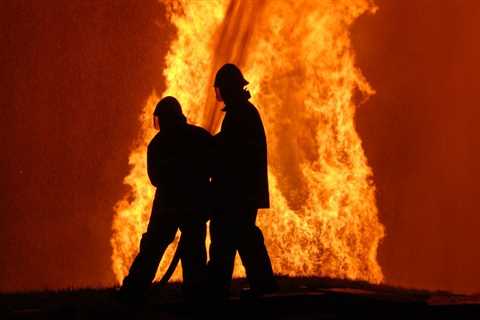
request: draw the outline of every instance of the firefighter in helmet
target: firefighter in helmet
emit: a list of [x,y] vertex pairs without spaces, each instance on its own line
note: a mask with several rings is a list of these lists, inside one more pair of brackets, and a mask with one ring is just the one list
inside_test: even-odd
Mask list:
[[135,299],[141,299],[147,291],[153,281],[160,261],[167,247],[174,239],[178,229],[182,232],[181,248],[181,260],[183,272],[183,292],[186,298],[195,298],[204,291],[207,277],[205,240],[210,182],[210,169],[209,150],[211,149],[212,137],[207,131],[199,127],[188,124],[178,101],[173,97],[168,96],[162,99],[157,105],[154,112],[154,125],[159,131],[148,145],[147,154],[147,168],[149,179],[156,190],[147,231],[142,235],[139,252],[130,268],[129,272],[124,280],[120,291],[124,297]]
[[210,280],[214,293],[224,296],[228,296],[231,282],[235,255],[238,250],[250,285],[250,294],[261,294],[273,292],[277,287],[268,253],[264,241],[262,232],[256,224],[258,208],[269,208],[269,199],[267,165],[267,149],[266,136],[260,115],[256,108],[249,100],[251,94],[244,88],[248,83],[238,68],[233,64],[226,64],[217,71],[214,86],[217,100],[225,102],[222,110],[226,113],[220,131],[214,138],[214,154],[215,164],[212,179],[212,184],[215,209],[211,218],[210,227],[211,244],[209,250],[210,254],[209,269]]

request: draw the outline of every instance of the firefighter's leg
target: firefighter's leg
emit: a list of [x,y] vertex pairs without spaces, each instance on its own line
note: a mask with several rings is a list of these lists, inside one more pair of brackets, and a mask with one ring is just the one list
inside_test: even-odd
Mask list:
[[211,242],[209,250],[210,256],[208,267],[209,280],[211,288],[213,294],[220,297],[225,297],[229,295],[233,272],[236,249],[236,239],[238,234],[234,224],[224,212],[223,214],[214,216],[210,221],[210,232]]
[[261,293],[267,293],[275,291],[277,289],[277,285],[274,276],[270,259],[264,242],[264,238],[262,232],[256,225],[257,209],[247,209],[238,215],[244,218],[239,221],[238,226],[240,230],[239,237],[238,251],[246,271],[246,274],[252,290],[255,290]]
[[206,232],[206,222],[202,219],[188,219],[190,220],[181,224],[180,228],[182,233],[181,248],[181,260],[183,272],[183,290],[185,298],[190,299],[197,299],[203,294],[206,287],[207,275],[206,263],[207,257],[205,244]]
[[144,294],[150,286],[154,278],[160,261],[167,247],[174,239],[178,226],[175,220],[167,214],[161,214],[154,209],[151,216],[147,230],[142,236],[140,244],[140,250],[130,268],[129,272],[122,285],[122,290],[134,294]]

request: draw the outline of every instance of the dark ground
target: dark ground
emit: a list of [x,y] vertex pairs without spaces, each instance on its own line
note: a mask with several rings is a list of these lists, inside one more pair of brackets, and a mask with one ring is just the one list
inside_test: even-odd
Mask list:
[[279,293],[256,300],[239,299],[240,288],[245,287],[245,279],[235,280],[233,297],[223,303],[200,303],[196,305],[188,305],[181,300],[179,283],[170,284],[164,287],[155,286],[145,304],[141,307],[132,308],[118,303],[115,299],[115,289],[86,289],[52,292],[37,292],[0,295],[0,319],[182,319],[213,318],[244,319],[248,318],[287,319],[350,319],[354,318],[373,319],[477,319],[480,314],[480,295],[454,295],[447,292],[434,292],[404,289],[381,285],[373,285],[365,282],[319,278],[291,278],[283,277],[279,279],[281,289]]

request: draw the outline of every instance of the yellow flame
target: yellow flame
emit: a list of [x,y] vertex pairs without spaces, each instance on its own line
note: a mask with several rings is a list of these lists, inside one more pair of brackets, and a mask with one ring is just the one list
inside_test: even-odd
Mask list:
[[[164,72],[168,89],[161,95],[173,95],[178,98],[191,122],[202,125],[215,133],[222,119],[213,94],[213,76],[218,67],[227,62],[239,64],[250,83],[249,88],[264,121],[269,145],[269,173],[272,208],[259,214],[259,224],[264,233],[276,274],[337,277],[382,282],[383,275],[376,258],[378,245],[384,234],[384,227],[379,223],[371,170],[368,166],[354,122],[356,96],[368,97],[374,92],[356,66],[349,34],[350,25],[362,14],[377,10],[372,2],[365,0],[292,0],[238,1],[218,0],[214,1],[167,1],[166,5],[169,18],[179,31],[167,56],[167,67]],[[140,138],[129,159],[132,169],[124,182],[132,187],[132,192],[116,204],[112,239],[113,253],[112,257],[113,269],[118,281],[122,280],[138,250],[140,237],[148,222],[153,191],[146,176],[145,148],[154,133],[151,127],[151,114],[159,96],[151,94],[140,120],[143,126]],[[172,254],[171,249],[166,254],[159,269],[159,274],[164,271]],[[243,270],[237,260],[235,276],[243,276]],[[176,271],[173,280],[181,279],[181,270]]]

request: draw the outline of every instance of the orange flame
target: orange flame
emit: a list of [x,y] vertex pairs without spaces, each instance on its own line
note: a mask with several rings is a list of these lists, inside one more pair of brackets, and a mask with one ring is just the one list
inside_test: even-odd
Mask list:
[[[258,222],[263,231],[276,273],[294,276],[325,276],[365,280],[377,283],[384,279],[376,257],[378,245],[384,234],[384,227],[379,223],[371,170],[368,166],[354,122],[356,96],[360,95],[366,98],[374,92],[355,65],[349,34],[350,25],[362,14],[376,11],[374,4],[367,0],[338,0],[232,1],[226,0],[186,1],[167,1],[166,5],[169,18],[179,31],[167,56],[167,67],[165,71],[167,90],[161,95],[173,95],[179,99],[189,120],[216,132],[221,120],[220,107],[215,103],[212,84],[215,71],[225,62],[233,62],[240,66],[250,83],[249,89],[264,121],[269,145],[269,173],[272,208],[261,213]],[[122,280],[138,250],[140,237],[148,221],[153,193],[146,174],[145,146],[154,134],[151,124],[151,115],[158,97],[154,92],[149,99],[140,120],[143,126],[139,140],[129,159],[132,169],[124,182],[132,187],[132,192],[116,204],[112,240],[113,252],[112,256],[113,270],[118,281]],[[170,247],[159,268],[159,274],[163,273],[173,252]],[[241,276],[243,271],[237,260],[234,276]],[[177,270],[172,279],[181,280],[181,270]]]

